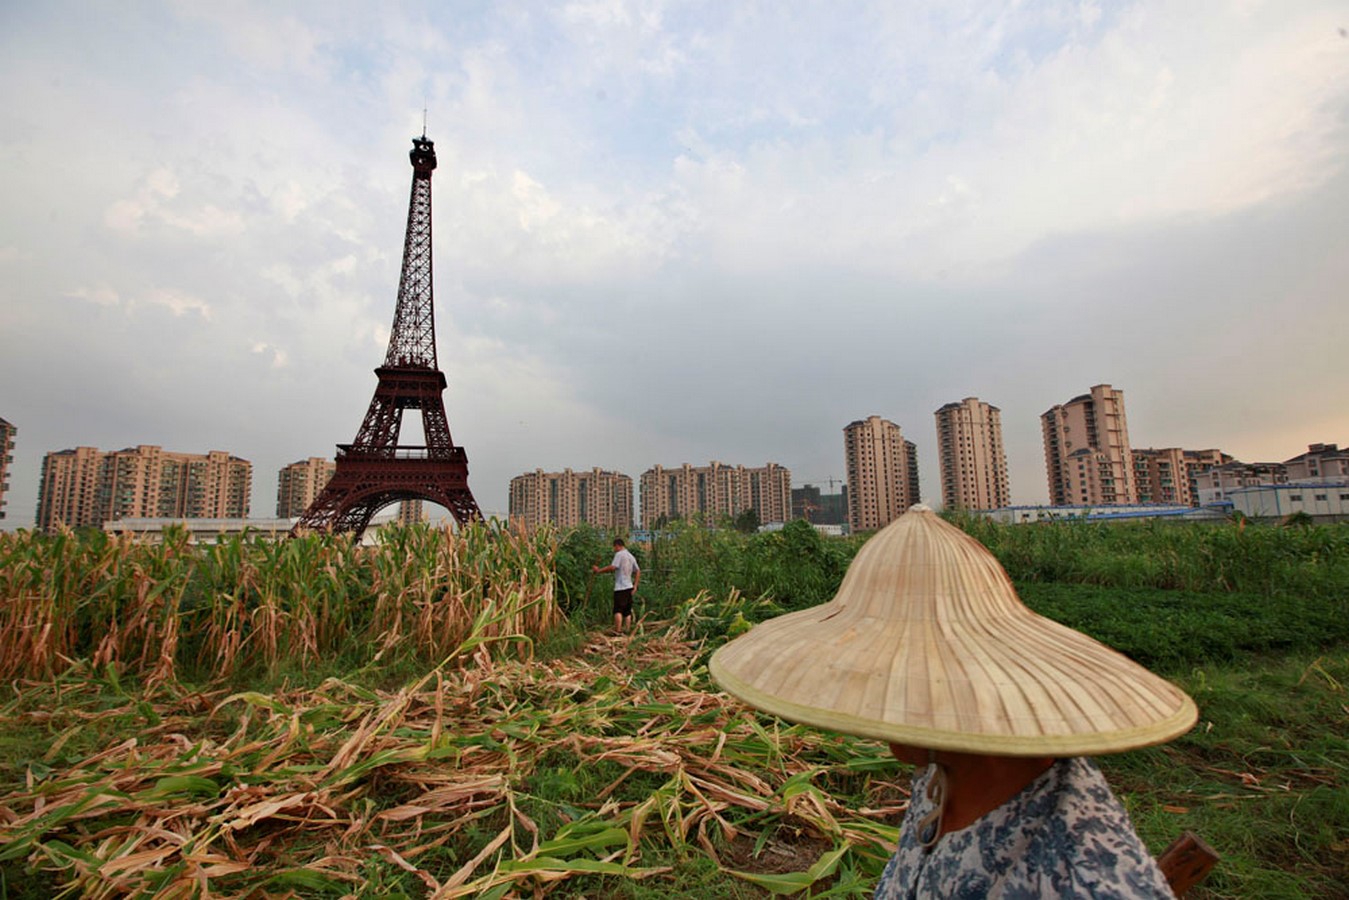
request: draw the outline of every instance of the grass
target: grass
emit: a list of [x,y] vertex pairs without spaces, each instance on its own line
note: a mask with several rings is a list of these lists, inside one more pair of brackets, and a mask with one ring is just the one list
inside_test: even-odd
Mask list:
[[954,515],[950,518],[995,553],[1016,584],[1041,583],[1087,584],[1123,588],[1151,588],[1206,593],[1234,592],[1271,597],[1296,597],[1345,604],[1349,599],[1349,526],[1345,524],[1285,527],[1238,522],[1205,524],[1153,520],[1130,523],[1061,522],[1016,526],[999,525],[981,517]]
[[[608,535],[586,531],[528,537],[499,530],[453,540],[429,529],[411,530],[374,552],[312,540],[282,545],[142,548],[100,537],[0,538],[0,654],[9,666],[0,709],[0,898],[210,893],[214,896],[502,896],[540,892],[568,896],[749,898],[807,889],[814,896],[869,896],[907,801],[908,774],[878,744],[788,725],[739,707],[709,683],[704,660],[717,643],[780,611],[828,598],[857,543],[829,541],[800,528],[755,537],[683,527],[637,551],[644,567],[641,633],[622,639],[604,635],[611,585],[588,569],[609,556]],[[1158,851],[1186,828],[1222,852],[1223,862],[1192,898],[1349,896],[1349,706],[1342,531],[1309,529],[1088,527],[1076,523],[988,532],[1030,606],[1114,645],[1185,687],[1201,706],[1200,726],[1171,744],[1099,760],[1149,846]],[[1201,565],[1173,560],[1188,553],[1211,557]],[[550,605],[558,616],[514,615]]]
[[1142,834],[1161,834],[1167,828],[1193,830],[1223,854],[1223,861],[1197,896],[1234,897],[1337,897],[1349,890],[1349,784],[1349,714],[1344,686],[1349,675],[1349,649],[1326,655],[1267,658],[1197,670],[1176,678],[1195,697],[1202,714],[1196,729],[1169,745],[1102,760],[1104,770],[1127,796],[1135,823]]
[[1256,655],[1315,652],[1318,648],[1349,642],[1349,613],[1342,602],[1296,596],[1274,598],[1249,593],[1164,590],[1153,588],[1123,588],[1057,583],[1028,583],[1018,589],[1023,602],[1042,615],[1073,626],[1150,667],[1183,671],[1194,664],[1242,662]]

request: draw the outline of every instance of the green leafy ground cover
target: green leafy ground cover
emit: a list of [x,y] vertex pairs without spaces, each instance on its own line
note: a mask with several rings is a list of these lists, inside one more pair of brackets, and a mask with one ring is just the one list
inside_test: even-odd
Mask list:
[[[602,634],[611,583],[588,576],[593,561],[607,561],[607,536],[584,531],[563,536],[554,555],[557,601],[571,616],[563,626],[503,654],[467,637],[435,667],[407,649],[374,666],[360,651],[294,665],[240,667],[235,679],[202,679],[185,664],[167,684],[83,658],[55,674],[12,675],[0,706],[0,897],[187,895],[192,896],[653,896],[756,897],[806,888],[816,896],[867,896],[901,819],[909,775],[876,744],[787,725],[743,709],[715,691],[703,663],[715,644],[770,614],[827,599],[857,545],[797,529],[754,537],[682,526],[654,546],[637,548],[644,568],[641,633],[621,640]],[[1170,745],[1100,760],[1145,840],[1156,851],[1188,828],[1223,854],[1222,864],[1191,897],[1339,897],[1349,895],[1349,641],[1341,530],[1225,526],[1215,529],[1058,526],[981,533],[1005,562],[1029,606],[1120,648],[1185,687],[1201,706],[1201,723]],[[1210,558],[1181,580],[1178,562],[1138,567],[1138,557],[1166,559],[1173,550]],[[406,568],[370,562],[382,579]],[[116,563],[132,572],[136,550]],[[1122,562],[1106,565],[1112,540]],[[1054,562],[1065,553],[1096,562]]]

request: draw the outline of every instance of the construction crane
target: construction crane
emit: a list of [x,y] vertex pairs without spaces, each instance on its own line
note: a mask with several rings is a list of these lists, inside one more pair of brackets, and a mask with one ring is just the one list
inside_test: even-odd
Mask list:
[[827,483],[829,487],[828,493],[832,494],[835,493],[834,484],[843,485],[845,480],[830,476],[827,477],[815,479],[807,479],[803,481],[803,485],[815,485],[821,483]]
[[[828,495],[833,495],[835,485],[843,485],[843,481],[831,475],[821,479],[808,479],[803,482],[803,487],[809,487],[819,491],[818,484],[827,483],[829,487]],[[803,495],[801,502],[802,517],[808,522],[812,522],[812,514],[824,510],[823,506],[812,502]]]

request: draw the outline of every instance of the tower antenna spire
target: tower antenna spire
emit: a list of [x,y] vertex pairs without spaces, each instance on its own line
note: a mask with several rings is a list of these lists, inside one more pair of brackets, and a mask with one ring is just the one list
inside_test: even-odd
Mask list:
[[424,106],[423,111],[423,132],[422,136],[424,140],[427,135],[427,108],[428,107]]

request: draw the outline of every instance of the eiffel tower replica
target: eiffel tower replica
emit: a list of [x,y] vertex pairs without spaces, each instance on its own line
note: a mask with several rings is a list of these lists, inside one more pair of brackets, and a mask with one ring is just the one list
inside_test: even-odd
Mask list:
[[[467,453],[453,443],[442,398],[448,382],[438,367],[435,340],[432,276],[431,177],[437,165],[433,142],[424,135],[414,139],[410,157],[413,174],[399,292],[388,349],[383,364],[375,370],[379,384],[353,443],[337,445],[335,474],[292,529],[295,534],[309,529],[361,535],[377,511],[397,501],[420,499],[447,507],[460,525],[483,518],[468,485]],[[398,443],[404,411],[420,410],[426,446],[409,446]]]

